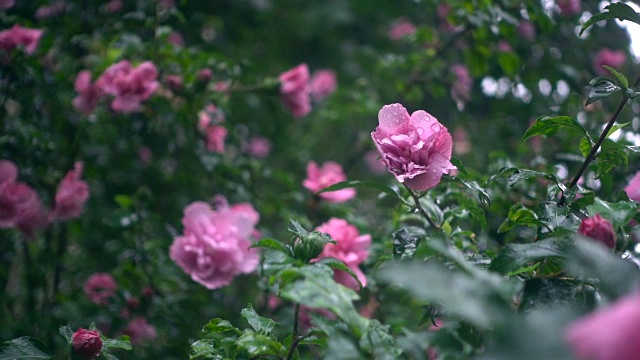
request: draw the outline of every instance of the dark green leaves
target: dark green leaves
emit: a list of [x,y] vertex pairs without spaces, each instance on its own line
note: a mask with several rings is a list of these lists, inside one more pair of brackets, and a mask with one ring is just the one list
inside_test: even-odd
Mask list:
[[241,314],[249,323],[250,326],[257,332],[264,335],[271,333],[273,329],[278,323],[268,318],[261,317],[256,313],[251,304],[248,304],[248,308],[242,309]]
[[52,359],[53,357],[49,355],[49,351],[44,344],[37,339],[30,337],[21,337],[3,343],[0,352],[0,360],[35,360]]
[[224,353],[223,349],[216,348],[214,339],[204,339],[196,341],[192,344],[189,356],[189,360],[221,360],[225,359]]
[[232,325],[229,321],[217,318],[211,320],[203,327],[202,331],[204,334],[211,333],[221,333],[225,332],[232,331],[240,335],[241,331]]
[[598,214],[610,220],[615,227],[618,228],[626,226],[633,217],[638,211],[638,207],[637,203],[629,201],[622,201],[615,203],[610,203],[597,198],[595,198],[594,204],[587,206],[587,210],[591,216]]
[[623,89],[616,85],[611,81],[605,78],[601,77],[596,77],[589,82],[591,89],[586,102],[585,105],[586,106],[598,100],[609,96]]
[[626,20],[631,21],[637,24],[640,24],[640,14],[633,10],[633,8],[626,4],[622,2],[616,2],[609,5],[605,7],[606,12],[596,14],[590,18],[587,22],[584,23],[579,33],[580,36],[588,28],[595,23],[599,21],[613,19]]
[[321,193],[331,191],[335,191],[347,188],[370,188],[378,190],[384,192],[397,198],[402,199],[402,197],[398,191],[398,190],[388,186],[374,182],[370,181],[350,180],[348,181],[340,182],[330,186],[318,192]]
[[[394,258],[412,258],[424,234],[418,234],[414,231],[410,232],[407,228],[402,228],[392,234],[393,242],[393,254]],[[421,228],[415,228],[419,231],[424,232]]]
[[599,177],[607,173],[617,166],[622,165],[626,171],[628,164],[628,158],[625,151],[625,147],[618,143],[609,139],[605,139],[602,145],[599,153],[597,157],[598,162],[597,165],[596,176]]
[[549,137],[553,135],[561,128],[567,128],[579,131],[584,136],[588,137],[588,133],[581,124],[571,117],[567,116],[557,116],[553,117],[543,116],[536,120],[536,121],[524,134],[520,141],[521,143],[532,137],[541,135]]
[[503,248],[497,257],[491,263],[490,269],[501,273],[505,275],[512,275],[520,272],[532,262],[538,261],[545,258],[552,257],[561,257],[565,255],[570,242],[563,239],[550,238],[533,243],[525,244],[510,244]]

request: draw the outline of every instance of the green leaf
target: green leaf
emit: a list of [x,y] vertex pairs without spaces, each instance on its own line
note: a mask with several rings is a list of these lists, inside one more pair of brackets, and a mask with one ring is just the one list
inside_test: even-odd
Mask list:
[[456,158],[457,157],[452,157],[450,161],[457,169],[459,173],[463,175],[467,175],[468,173],[465,166],[463,164],[460,159]]
[[548,137],[554,135],[560,128],[564,127],[576,130],[588,137],[588,134],[584,127],[573,118],[568,116],[557,116],[553,117],[543,116],[536,120],[536,122],[530,126],[523,136],[520,141],[522,143],[532,137],[541,135]]
[[53,359],[48,348],[38,339],[31,337],[20,337],[3,343],[0,352],[0,360],[32,360]]
[[502,52],[498,54],[498,62],[504,73],[509,76],[513,76],[516,75],[520,67],[520,59],[516,53],[510,52]]
[[538,219],[544,223],[546,228],[552,231],[556,229],[570,231],[577,230],[579,219],[573,213],[569,207],[561,207],[554,201],[545,201],[540,206],[540,210],[538,214]]
[[583,32],[592,25],[597,22],[616,18],[622,21],[627,20],[635,23],[640,25],[640,14],[633,10],[633,8],[627,5],[622,2],[617,2],[609,5],[604,8],[609,12],[597,13],[588,20],[583,25],[578,35],[582,35]]
[[478,198],[481,202],[488,207],[491,207],[491,200],[489,195],[485,188],[481,186],[475,181],[467,181],[463,180],[458,177],[451,177],[446,175],[442,178],[447,181],[456,183],[461,184],[469,189],[473,190],[477,192]]
[[65,338],[67,343],[71,343],[73,338],[73,334],[74,332],[68,325],[64,325],[59,328],[59,333]]
[[595,198],[594,203],[586,208],[590,216],[594,216],[595,214],[599,214],[603,217],[611,221],[615,228],[620,228],[626,226],[638,211],[638,204],[632,201],[621,201],[614,203],[607,202],[599,198]]
[[352,180],[347,181],[339,182],[317,192],[317,194],[330,191],[334,191],[343,189],[348,188],[370,188],[378,190],[389,194],[400,199],[403,198],[402,197],[398,190],[383,184],[378,183],[370,181]]
[[329,310],[348,325],[357,338],[359,338],[368,325],[368,320],[360,315],[353,305],[352,301],[359,299],[359,296],[352,290],[335,282],[333,278],[333,271],[326,266],[318,265],[311,265],[302,267],[286,269],[280,272],[287,273],[286,277],[296,277],[300,279],[288,283],[283,286],[280,291],[281,297],[312,308],[321,308]]
[[[402,228],[392,234],[393,242],[393,255],[396,259],[400,258],[405,259],[412,258],[420,242],[424,236],[424,230],[416,227],[410,228]],[[411,228],[411,231],[407,230]]]
[[609,131],[606,136],[607,138],[620,129],[624,127],[629,124],[630,124],[628,121],[627,123],[615,124],[612,127]]
[[360,348],[370,354],[372,359],[395,359],[399,358],[401,354],[401,350],[397,345],[393,336],[389,332],[389,325],[382,325],[377,319],[373,319],[369,322],[369,326],[366,330],[364,336],[361,337],[359,343]]
[[116,349],[128,350],[132,350],[132,347],[130,341],[130,337],[126,335],[123,335],[116,338],[103,341],[103,347],[109,350]]
[[224,360],[225,358],[223,349],[219,348],[216,348],[215,339],[203,339],[195,342],[191,345],[191,349],[189,355],[189,360]]
[[362,284],[355,273],[342,261],[338,259],[330,257],[326,257],[328,258],[324,258],[316,263],[327,266],[334,270],[338,270],[346,272],[355,279],[361,289],[363,288]]
[[497,257],[493,259],[489,269],[506,275],[526,271],[523,267],[532,262],[541,260],[548,257],[561,257],[565,255],[567,247],[571,244],[566,240],[553,238],[549,238],[534,243],[524,244],[510,244],[502,248]]
[[241,314],[249,323],[252,328],[257,332],[263,335],[270,334],[275,326],[279,324],[271,319],[259,316],[253,308],[249,303],[247,308],[241,310]]
[[596,77],[589,82],[591,89],[586,102],[585,105],[586,106],[598,100],[609,96],[623,89],[607,79],[602,77]]
[[204,334],[211,333],[221,333],[231,331],[233,331],[238,334],[241,334],[241,331],[232,325],[229,321],[218,318],[214,318],[207,323],[203,328],[202,331]]
[[625,151],[625,147],[610,139],[605,139],[597,156],[597,161],[596,177],[599,177],[607,173],[617,166],[623,165],[625,170],[628,168],[628,158]]
[[580,142],[579,147],[579,149],[582,155],[586,158],[590,152],[592,148],[593,144],[585,137],[583,137]]
[[235,342],[235,345],[240,349],[245,351],[251,358],[266,355],[283,356],[287,349],[274,338],[270,336],[263,335],[247,329],[242,334]]
[[288,231],[293,233],[297,235],[299,237],[305,237],[308,235],[308,231],[303,228],[299,223],[298,221],[294,220],[290,220],[288,228]]
[[628,88],[629,84],[628,80],[625,75],[622,74],[615,69],[609,66],[605,65],[602,66],[605,68],[615,76],[624,88]]
[[513,168],[509,168],[501,169],[500,173],[503,174],[509,172],[513,172],[508,178],[508,185],[513,186],[519,182],[525,180],[535,177],[543,177],[554,182],[562,190],[564,190],[564,186],[557,178],[554,174],[531,170],[512,167]]
[[533,211],[525,207],[521,204],[514,204],[510,209],[507,218],[503,222],[498,229],[498,233],[503,233],[508,231],[512,229],[517,226],[522,226],[533,227],[544,226],[545,224],[539,220],[537,214]]
[[265,238],[260,240],[253,244],[250,248],[262,248],[274,250],[285,254],[291,256],[292,254],[291,248],[287,245],[275,239],[269,238]]

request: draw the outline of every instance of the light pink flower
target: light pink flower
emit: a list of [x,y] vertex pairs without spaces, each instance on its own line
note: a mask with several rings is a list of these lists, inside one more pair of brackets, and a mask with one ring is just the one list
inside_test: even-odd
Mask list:
[[609,248],[615,248],[616,240],[616,234],[612,224],[610,221],[602,217],[598,214],[596,214],[592,217],[583,219],[579,227],[578,232],[581,234],[596,240]]
[[627,59],[626,55],[624,51],[618,51],[612,50],[608,48],[602,48],[597,54],[594,59],[593,65],[596,72],[601,76],[606,76],[611,73],[602,65],[606,65],[618,70],[625,64]]
[[154,64],[148,61],[144,62],[136,67],[132,67],[129,61],[124,60],[107,68],[97,81],[97,85],[107,94],[113,95],[114,99],[111,104],[111,108],[116,111],[127,113],[141,111],[140,103],[150,97],[156,90],[160,86],[156,80],[158,74]]
[[[350,224],[345,220],[337,218],[332,218],[327,222],[322,224],[314,230],[327,233],[338,243],[336,244],[327,243],[316,261],[323,258],[332,257],[342,261],[355,273],[362,286],[366,286],[367,280],[365,275],[358,266],[368,258],[371,241],[371,236],[368,234],[361,235],[356,227]],[[350,275],[343,271],[338,270],[334,272],[335,281],[354,290],[359,290],[359,286],[356,280]]]
[[504,40],[500,40],[498,43],[497,47],[498,51],[503,52],[508,52],[506,53],[513,52],[513,49],[508,41]]
[[406,19],[400,18],[394,22],[390,28],[388,33],[388,37],[393,40],[397,40],[404,37],[414,34],[416,31],[415,25]]
[[64,12],[66,7],[66,2],[62,0],[56,0],[48,5],[40,6],[36,11],[34,15],[35,19],[43,19],[52,18],[57,16]]
[[640,338],[640,293],[636,292],[618,300],[603,310],[586,315],[570,324],[565,332],[565,340],[570,346],[577,359],[582,360],[638,360],[638,345]]
[[578,14],[581,12],[581,0],[556,0],[556,4],[558,7],[561,15],[566,16],[570,16]]
[[337,80],[336,75],[334,71],[329,69],[322,69],[314,72],[311,78],[310,83],[310,93],[313,99],[318,102],[322,101],[330,95],[336,90],[337,86]]
[[522,38],[526,40],[531,41],[535,40],[536,36],[536,30],[533,22],[523,20],[519,22],[517,29],[518,33]]
[[467,131],[462,127],[457,127],[453,132],[452,136],[454,145],[453,149],[453,153],[460,156],[468,153],[471,149],[471,145]]
[[74,87],[78,95],[73,101],[72,103],[77,112],[87,115],[93,113],[102,95],[102,90],[95,84],[91,84],[91,72],[87,70],[79,71],[74,84]]
[[116,294],[117,284],[113,277],[107,273],[94,273],[85,281],[83,288],[85,294],[92,303],[99,305],[104,305],[108,304],[111,298]]
[[231,82],[229,81],[219,81],[214,84],[214,91],[219,92],[227,93],[230,92],[231,88]]
[[630,181],[627,186],[623,189],[626,193],[629,199],[630,199],[636,202],[640,202],[640,171],[638,171]]
[[177,47],[183,47],[185,46],[185,42],[184,38],[179,32],[175,31],[174,31],[169,34],[168,38],[168,42]]
[[452,138],[447,129],[433,116],[422,110],[418,110],[410,116],[405,108],[400,104],[392,104],[383,106],[379,113],[379,125],[372,134],[372,138],[380,154],[388,169],[396,178],[399,182],[404,183],[411,189],[421,191],[433,188],[440,182],[441,176],[456,168],[450,161],[452,153]]
[[250,204],[240,204],[229,207],[224,205],[213,211],[208,204],[203,202],[194,202],[185,208],[182,222],[184,226],[184,235],[175,238],[170,248],[170,257],[179,266],[195,281],[210,289],[216,289],[230,284],[237,275],[254,271],[259,262],[259,251],[255,249],[249,249],[252,243],[249,238],[259,219],[259,215]]
[[296,67],[286,72],[279,75],[279,79],[281,84],[280,89],[280,93],[283,101],[293,114],[295,117],[299,118],[304,116],[311,112],[310,93],[309,81],[310,77],[308,68],[306,64],[301,64]]
[[34,54],[36,50],[43,32],[42,30],[25,28],[16,23],[11,29],[5,30],[0,32],[0,48],[8,52],[9,52],[19,46],[23,46],[27,54]]
[[[303,186],[312,192],[317,192],[337,183],[347,180],[346,176],[341,165],[332,161],[327,161],[320,168],[314,161],[310,161],[307,165],[307,177],[303,182]],[[352,188],[348,188],[340,190],[325,192],[319,194],[319,197],[329,202],[335,203],[339,203],[347,201],[355,197],[356,193],[356,190]]]
[[12,161],[8,160],[0,160],[0,184],[8,181],[14,183],[17,178],[18,173],[18,169],[16,165]]
[[450,91],[453,99],[458,103],[464,103],[469,101],[471,92],[473,87],[473,80],[471,76],[467,67],[461,64],[455,64],[451,66],[450,70],[453,74],[455,79]]
[[250,139],[246,147],[246,151],[252,156],[259,159],[264,159],[270,154],[272,145],[268,139],[261,137],[255,137]]
[[113,13],[118,12],[122,9],[124,4],[122,0],[112,0],[104,6],[107,12]]
[[0,227],[5,228],[16,228],[30,237],[34,230],[46,226],[46,218],[39,198],[36,192],[29,185],[19,182],[15,182],[10,179],[0,184]]
[[0,0],[0,9],[8,9],[14,6],[15,4],[15,0]]
[[148,323],[145,318],[138,316],[129,322],[125,328],[122,333],[129,336],[132,344],[139,344],[146,341],[154,340],[158,336],[155,327]]
[[82,213],[86,202],[89,196],[89,188],[87,182],[80,180],[83,170],[83,162],[76,162],[73,169],[68,172],[59,185],[55,197],[55,206],[51,215],[52,221],[59,220],[64,221],[79,217]]
[[224,114],[221,109],[212,104],[208,104],[203,110],[198,113],[198,120],[197,127],[202,133],[206,133],[208,128],[212,125],[219,124],[223,122],[225,118]]
[[228,132],[224,126],[218,125],[210,125],[206,130],[206,146],[207,151],[220,153],[224,153],[225,147],[225,140],[227,136]]
[[209,82],[212,78],[213,76],[213,72],[211,69],[207,68],[204,68],[199,71],[197,76],[199,81],[205,83]]

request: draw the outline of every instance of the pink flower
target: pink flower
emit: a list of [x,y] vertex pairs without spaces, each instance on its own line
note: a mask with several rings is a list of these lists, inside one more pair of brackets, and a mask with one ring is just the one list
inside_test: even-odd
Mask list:
[[207,151],[211,152],[224,153],[225,147],[225,143],[224,143],[228,133],[227,129],[223,126],[219,125],[210,125],[206,130],[206,147]]
[[138,316],[131,320],[122,332],[130,337],[131,344],[137,344],[154,339],[158,336],[155,327],[151,325],[147,322],[145,318]]
[[638,349],[637,345],[640,339],[640,293],[636,293],[619,299],[603,310],[584,316],[570,324],[565,332],[565,340],[570,346],[577,359],[582,360],[638,360]]
[[634,200],[632,201],[640,202],[640,171],[638,171],[631,180],[627,186],[623,189],[626,193],[629,199]]
[[158,74],[154,64],[148,61],[144,62],[136,67],[132,67],[129,61],[124,60],[107,68],[97,81],[97,85],[106,93],[115,97],[111,104],[111,108],[116,111],[127,113],[141,111],[140,103],[150,97],[156,90],[160,86],[156,80]]
[[603,65],[609,66],[617,70],[625,64],[627,59],[624,51],[617,51],[606,48],[602,48],[597,54],[594,59],[593,65],[598,75],[602,76],[606,76],[610,74],[610,73]]
[[612,224],[609,220],[603,218],[598,214],[596,214],[592,217],[583,219],[579,227],[578,232],[581,234],[594,239],[600,243],[610,248],[615,248],[616,240],[616,234]]
[[16,228],[30,238],[35,230],[46,226],[46,217],[39,198],[36,192],[29,185],[19,182],[15,182],[14,172],[10,165],[4,165],[10,168],[6,172],[7,179],[0,184],[0,228]]
[[450,161],[452,153],[452,138],[447,129],[436,118],[424,111],[418,110],[410,116],[405,108],[399,104],[392,104],[383,106],[379,113],[379,125],[372,134],[372,138],[382,158],[388,169],[396,178],[399,182],[404,183],[413,190],[423,191],[434,187],[440,182],[441,176],[456,168]]
[[80,180],[83,170],[83,162],[76,162],[73,169],[68,172],[59,185],[55,197],[55,206],[51,216],[52,220],[69,220],[79,217],[82,213],[86,202],[89,196],[89,190],[88,185],[85,181]]
[[[307,177],[303,182],[303,186],[312,192],[317,192],[337,183],[347,180],[341,165],[332,161],[327,161],[320,168],[314,161],[310,161],[307,165]],[[345,202],[355,197],[356,191],[353,187],[340,190],[320,193],[319,197],[329,202],[336,203],[340,203]]]
[[183,37],[179,32],[175,31],[174,31],[169,34],[168,38],[168,42],[177,47],[184,47],[185,45],[185,41]]
[[117,287],[117,284],[113,277],[107,273],[94,273],[85,281],[83,288],[85,294],[94,304],[101,305],[105,305],[109,303],[111,297],[115,295]]
[[532,22],[523,20],[519,22],[517,29],[518,33],[522,38],[526,40],[531,41],[535,40],[536,36],[536,30],[534,25]]
[[99,332],[95,330],[88,330],[81,328],[75,332],[72,337],[72,353],[81,359],[92,360],[98,357],[102,349],[103,345]]
[[146,165],[150,164],[153,156],[153,154],[150,148],[146,147],[140,147],[138,151],[138,156],[141,162],[145,164]]
[[301,64],[296,67],[286,72],[279,75],[279,79],[281,84],[280,91],[281,96],[284,103],[291,111],[295,117],[299,118],[304,116],[311,112],[310,95],[310,90],[309,83],[310,77],[308,68],[306,64]]
[[219,81],[214,84],[214,91],[218,92],[222,92],[225,93],[230,92],[231,88],[231,82],[229,81]]
[[310,83],[310,93],[313,99],[318,102],[322,101],[330,95],[336,90],[337,86],[337,80],[335,72],[332,70],[326,69],[322,69],[314,72],[311,78]]
[[224,114],[221,109],[212,104],[208,104],[203,110],[198,113],[198,120],[197,127],[200,132],[206,133],[208,128],[212,125],[221,123],[225,120]]
[[369,169],[374,173],[378,174],[382,174],[387,172],[387,168],[380,158],[378,151],[373,150],[369,151],[365,154],[365,161]]
[[[346,221],[338,218],[332,218],[327,222],[314,229],[318,231],[328,233],[338,244],[327,243],[317,260],[328,257],[332,257],[342,261],[355,273],[362,286],[366,286],[367,279],[365,275],[358,266],[365,261],[369,254],[369,249],[371,242],[371,236],[368,234],[360,235],[357,228]],[[359,290],[359,286],[356,280],[350,275],[343,271],[334,271],[335,281],[354,290]]]
[[0,33],[0,48],[8,52],[9,52],[19,46],[24,46],[26,54],[35,54],[41,35],[42,37],[42,30],[25,28],[17,24],[15,24],[11,29],[2,31]]
[[451,66],[450,71],[454,74],[455,80],[450,90],[452,98],[458,103],[464,103],[469,101],[471,92],[473,87],[473,80],[470,75],[469,71],[466,66],[459,64],[455,64]]
[[93,113],[102,95],[101,89],[95,84],[91,84],[91,72],[87,70],[79,71],[74,84],[74,87],[78,95],[73,101],[72,103],[77,112],[87,115]]
[[440,23],[440,27],[442,31],[447,32],[451,32],[455,31],[455,26],[449,20],[449,15],[451,12],[451,6],[446,3],[440,3],[437,8],[438,19]]
[[14,6],[15,4],[15,0],[0,0],[0,9],[8,9]]
[[52,2],[52,3],[48,5],[40,6],[36,11],[34,15],[35,19],[44,19],[56,17],[65,11],[66,2],[62,0],[57,0]]
[[252,243],[249,238],[259,219],[259,215],[250,204],[240,204],[230,207],[223,204],[216,210],[212,210],[208,204],[203,202],[194,202],[185,208],[182,222],[184,226],[184,235],[175,238],[170,248],[170,258],[196,281],[209,289],[216,289],[230,284],[237,275],[254,271],[259,262],[259,253],[257,249],[249,249]]
[[388,37],[393,40],[397,40],[402,38],[413,34],[416,32],[416,28],[413,23],[403,18],[402,18],[395,21],[392,25],[388,33]]
[[122,0],[113,0],[111,1],[105,5],[105,8],[107,12],[112,13],[118,12],[122,9],[124,4]]
[[7,182],[14,182],[17,178],[18,173],[18,169],[16,165],[12,161],[8,160],[0,160],[0,184]]
[[503,52],[513,52],[513,48],[511,46],[508,41],[504,40],[500,40],[498,43],[497,47],[498,51]]
[[198,72],[198,76],[197,76],[199,81],[205,83],[209,82],[212,78],[213,76],[213,72],[211,69],[207,68],[203,68]]
[[575,15],[580,13],[581,9],[581,0],[556,0],[556,4],[560,10],[560,14],[564,16],[570,16]]
[[166,77],[167,86],[172,90],[175,91],[179,91],[182,89],[183,83],[182,77],[178,75],[170,75]]
[[253,137],[249,142],[246,147],[246,151],[252,156],[259,159],[263,159],[267,157],[271,151],[271,143],[268,139],[261,137]]

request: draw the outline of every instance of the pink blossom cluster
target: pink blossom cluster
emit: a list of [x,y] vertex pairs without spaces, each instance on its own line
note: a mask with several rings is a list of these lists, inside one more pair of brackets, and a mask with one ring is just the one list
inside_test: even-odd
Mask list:
[[602,66],[605,65],[617,69],[621,67],[625,64],[627,59],[626,55],[624,51],[620,51],[612,50],[608,48],[602,48],[596,55],[593,61],[593,66],[598,75],[602,76],[606,76],[610,74],[608,70]]
[[577,360],[638,360],[638,350],[637,345],[640,339],[640,293],[636,292],[618,300],[603,310],[587,315],[571,323],[566,330],[565,339],[570,346]]
[[129,336],[132,344],[138,344],[155,339],[158,335],[156,330],[154,326],[148,323],[148,322],[145,318],[141,316],[137,316],[130,321],[122,331],[122,333]]
[[33,236],[35,230],[46,227],[49,222],[56,221],[64,221],[79,217],[83,211],[84,205],[89,195],[88,185],[80,179],[83,167],[82,162],[76,162],[74,170],[70,170],[58,186],[53,209],[47,215],[36,191],[26,184],[17,181],[18,169],[14,163],[8,160],[0,160],[0,227],[17,229],[29,237]]
[[404,37],[410,36],[415,33],[417,29],[413,23],[406,19],[400,18],[393,23],[390,28],[388,33],[388,37],[393,40],[398,40]]
[[226,203],[226,199],[222,198],[218,201],[218,207],[214,211],[206,202],[193,202],[185,208],[182,222],[184,226],[184,234],[175,238],[170,248],[170,257],[179,266],[195,281],[210,289],[216,289],[230,284],[237,275],[249,273],[254,271],[259,262],[259,253],[257,249],[250,249],[252,242],[250,238],[259,219],[259,215],[249,203],[243,203],[230,206]]
[[[317,227],[315,230],[329,234],[337,244],[327,243],[322,252],[316,260],[329,257],[335,258],[344,262],[356,275],[363,287],[368,283],[365,275],[359,267],[367,258],[369,254],[369,249],[371,242],[371,236],[368,234],[361,235],[356,227],[350,224],[345,220],[337,218],[331,218],[326,222]],[[335,270],[334,275],[336,282],[357,291],[360,287],[355,279],[345,271]]]
[[15,4],[15,0],[0,0],[0,9],[8,9],[14,6]]
[[437,185],[443,175],[457,168],[450,162],[453,147],[452,138],[446,127],[439,123],[437,119],[423,110],[418,110],[410,116],[405,108],[400,104],[392,104],[383,106],[379,113],[379,125],[372,134],[372,138],[387,169],[395,176],[397,180],[414,190],[422,191],[430,189]]
[[115,295],[118,286],[116,282],[110,274],[106,273],[94,273],[86,280],[83,286],[83,290],[85,294],[91,302],[97,305],[107,305]]
[[562,16],[570,16],[579,14],[581,11],[581,0],[556,0],[556,4]]
[[37,19],[46,19],[55,17],[61,14],[65,11],[67,5],[64,0],[57,0],[47,5],[44,5],[38,8],[33,16]]
[[148,61],[142,63],[134,68],[128,60],[124,60],[110,66],[92,85],[90,72],[85,70],[78,73],[75,83],[75,89],[78,95],[73,101],[74,108],[84,114],[91,114],[95,109],[99,100],[106,95],[112,96],[111,109],[118,112],[129,113],[141,111],[141,102],[147,99],[156,91],[159,86],[157,79],[158,73],[154,64]]
[[[325,162],[322,166],[318,166],[315,161],[310,161],[307,165],[307,177],[303,182],[303,186],[312,192],[317,192],[337,183],[348,180],[341,165],[332,161]],[[320,198],[333,203],[340,203],[345,202],[355,197],[356,191],[353,187],[339,190],[324,192],[318,195]]]
[[105,6],[105,10],[110,13],[113,13],[118,12],[122,9],[124,4],[122,0],[110,0]]
[[220,125],[224,120],[224,115],[221,110],[212,104],[208,104],[203,110],[198,113],[198,119],[197,128],[205,137],[205,146],[207,151],[220,153],[224,153],[225,149],[225,142],[228,132],[224,126]]
[[311,98],[317,101],[321,101],[335,91],[337,87],[336,73],[328,69],[323,69],[316,71],[311,77],[307,64],[303,63],[290,70],[279,75],[281,97],[285,105],[297,119],[303,117],[310,113],[312,109],[311,102]]
[[23,27],[16,23],[12,28],[0,32],[0,48],[7,52],[9,52],[20,46],[24,47],[26,53],[30,55],[34,54],[38,46],[40,38],[41,38],[43,31],[38,29],[31,29]]
[[246,146],[246,150],[248,154],[258,159],[264,159],[270,154],[272,145],[270,141],[266,138],[262,137],[255,137],[250,139]]

